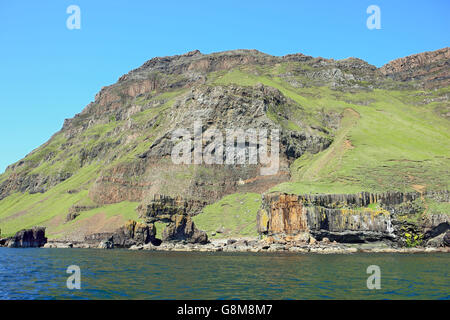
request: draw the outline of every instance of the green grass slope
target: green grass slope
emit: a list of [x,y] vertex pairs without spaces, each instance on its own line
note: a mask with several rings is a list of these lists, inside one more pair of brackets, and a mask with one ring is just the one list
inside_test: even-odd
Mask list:
[[[261,205],[261,195],[254,193],[246,193],[244,194],[239,193],[226,196],[214,204],[209,205],[204,208],[202,213],[192,218],[198,228],[207,232],[209,238],[214,239],[240,237],[256,237],[256,218],[257,212]],[[217,232],[219,230],[222,232]]]
[[[450,122],[439,114],[436,104],[425,105],[420,103],[425,92],[410,90],[363,90],[353,93],[335,90],[325,87],[311,87],[295,88],[273,73],[247,74],[238,69],[215,76],[214,83],[226,84],[253,85],[260,83],[278,88],[283,94],[297,102],[299,106],[312,112],[320,110],[340,112],[342,116],[340,129],[336,132],[332,145],[324,151],[314,155],[305,154],[294,162],[291,168],[292,181],[273,187],[273,191],[300,193],[340,193],[364,191],[382,192],[388,190],[410,191],[419,189],[440,190],[449,189],[450,177]],[[448,87],[440,90],[448,92]]]

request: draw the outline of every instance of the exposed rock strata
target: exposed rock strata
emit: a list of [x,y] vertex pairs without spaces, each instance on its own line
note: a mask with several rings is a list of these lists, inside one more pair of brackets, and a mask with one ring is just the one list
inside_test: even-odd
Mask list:
[[197,229],[194,223],[190,217],[185,215],[172,215],[171,221],[163,231],[162,236],[162,241],[185,241],[189,243],[194,243],[205,244],[208,242],[208,238],[206,232]]
[[381,73],[396,80],[405,81],[409,81],[414,80],[425,87],[428,88],[442,87],[450,85],[450,48],[447,47],[442,49],[430,52],[425,52],[393,60],[379,69]]
[[199,212],[206,202],[192,201],[186,201],[179,197],[173,198],[162,195],[155,195],[151,203],[144,207],[140,206],[141,216],[149,223],[153,223],[157,221],[163,222],[167,224],[162,233],[162,241],[186,241],[192,243],[208,243],[208,238],[206,233],[197,229],[191,217]]
[[[401,241],[405,233],[418,235],[425,240],[446,232],[449,228],[448,215],[436,215],[429,217],[418,226],[397,221],[397,215],[405,212],[400,211],[401,205],[412,202],[422,196],[420,193],[412,193],[390,192],[379,194],[363,192],[358,194],[319,194],[293,195],[274,193],[264,195],[262,207],[257,216],[257,228],[259,233],[268,235],[285,237],[300,234],[306,232],[310,233],[319,240],[327,238],[333,241],[344,242],[397,241]],[[448,192],[433,193],[433,197],[439,194],[445,198]],[[377,210],[367,206],[377,204]]]
[[155,238],[156,233],[156,229],[154,225],[137,222],[133,220],[129,220],[126,224],[114,232],[108,233],[102,233],[92,234],[85,237],[85,242],[92,245],[99,245],[100,247],[108,249],[113,247],[120,248],[128,248],[134,245],[142,245],[150,243],[157,244],[161,243]]

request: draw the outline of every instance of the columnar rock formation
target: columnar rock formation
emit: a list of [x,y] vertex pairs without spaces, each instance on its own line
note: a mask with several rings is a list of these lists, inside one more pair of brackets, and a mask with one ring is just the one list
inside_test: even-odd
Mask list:
[[[356,194],[311,194],[299,195],[272,193],[264,195],[262,207],[257,216],[257,228],[259,233],[278,237],[291,236],[306,232],[312,234],[318,239],[326,238],[340,242],[356,242],[390,240],[395,240],[399,233],[395,226],[397,214],[402,213],[405,204],[410,204],[422,195],[417,192],[410,193],[390,192],[378,194],[364,192]],[[444,233],[449,227],[449,220],[447,215],[440,215],[423,222],[421,226],[428,238]],[[448,196],[448,191],[438,193],[431,193],[427,196]]]

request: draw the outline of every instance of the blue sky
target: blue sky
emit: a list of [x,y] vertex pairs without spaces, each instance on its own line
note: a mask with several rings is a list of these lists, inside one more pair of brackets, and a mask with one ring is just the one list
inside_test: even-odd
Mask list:
[[[2,73],[0,80],[0,172],[46,141],[62,126],[64,119],[72,117],[88,104],[102,87],[116,82],[119,77],[153,57],[180,54],[196,49],[204,53],[243,48],[259,50],[274,55],[281,55],[300,52],[308,55],[339,59],[356,56],[378,66],[399,57],[449,46],[450,38],[450,0],[411,1],[397,0],[289,1],[233,1],[153,1],[49,0],[33,1],[14,0],[0,2],[0,65]],[[81,8],[81,30],[70,30],[66,28],[67,7],[74,4]],[[381,9],[381,30],[370,30],[366,27],[367,7],[374,4]]]

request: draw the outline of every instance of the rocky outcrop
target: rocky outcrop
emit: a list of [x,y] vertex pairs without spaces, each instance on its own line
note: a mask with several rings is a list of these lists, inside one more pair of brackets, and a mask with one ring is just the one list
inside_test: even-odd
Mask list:
[[170,222],[163,231],[162,236],[162,241],[185,241],[188,243],[194,243],[205,244],[208,242],[208,238],[206,232],[198,230],[190,217],[185,215],[173,215]]
[[426,243],[427,247],[449,247],[450,245],[450,231],[448,231],[446,232],[441,234],[428,240]]
[[157,242],[155,237],[156,233],[156,229],[153,224],[148,224],[137,222],[133,220],[129,220],[124,226],[120,228],[113,234],[112,239],[115,247],[129,247],[133,245],[141,245],[149,243],[155,243]]
[[44,246],[48,239],[45,236],[45,227],[34,227],[30,229],[25,229],[18,232],[12,237],[6,240],[4,245],[14,248],[21,248],[40,247]]
[[69,212],[66,216],[66,222],[69,222],[77,218],[78,217],[80,213],[78,212]]
[[421,228],[425,239],[432,238],[444,233],[450,229],[450,215],[445,213],[441,214],[437,214],[427,215],[420,223]]
[[329,238],[331,241],[350,242],[378,241],[393,238],[391,219],[391,214],[387,211],[382,209],[378,210],[363,207],[379,200],[388,203],[397,203],[406,196],[397,194],[382,194],[359,193],[361,194],[313,195],[266,194],[263,199],[263,206],[257,215],[258,233],[273,235],[293,235],[309,231],[317,239]]
[[101,176],[98,177],[89,191],[89,196],[95,203],[102,204],[107,204],[116,203],[127,200],[130,201],[138,201],[142,200],[143,192],[151,186],[151,182],[147,181],[140,181],[139,177],[143,176],[146,169],[145,161],[132,161],[132,162],[120,164],[114,166],[108,170],[104,170]]
[[450,48],[448,47],[434,51],[421,53],[394,60],[383,66],[379,69],[381,73],[396,80],[405,81],[409,81],[413,80],[418,82],[426,88],[442,87],[450,85]]
[[141,217],[146,219],[147,223],[152,223],[156,221],[171,221],[171,217],[174,215],[188,215],[192,216],[197,214],[207,203],[207,201],[186,200],[179,196],[174,198],[169,196],[159,194],[155,194],[151,202],[145,205],[141,204],[138,208]]
[[[345,242],[396,241],[405,246],[419,245],[428,239],[444,233],[449,229],[449,219],[447,214],[437,215],[429,215],[419,224],[408,223],[397,219],[398,216],[412,213],[416,214],[415,208],[412,204],[423,195],[417,192],[404,193],[400,192],[388,192],[378,194],[364,192],[356,194],[313,194],[299,195],[272,193],[264,195],[262,207],[258,213],[257,220],[258,233],[282,237],[291,236],[307,232],[313,235],[315,239],[321,240],[327,237],[330,241]],[[446,199],[448,192],[432,192],[427,196]]]
[[144,245],[150,243],[157,245],[161,242],[155,238],[156,234],[156,229],[154,225],[133,221],[135,220],[129,220],[121,227],[114,232],[106,233],[99,233],[87,235],[85,238],[85,242],[91,246],[95,246],[97,245],[103,248],[128,248],[134,245]]
[[99,243],[98,246],[99,249],[113,249],[114,247],[114,243],[112,239],[107,239],[109,240],[104,240]]
[[140,206],[138,209],[141,213],[141,217],[146,220],[147,223],[162,222],[166,224],[166,226],[162,233],[162,241],[185,241],[189,243],[208,243],[208,238],[206,233],[197,229],[191,217],[197,214],[206,203],[207,202],[193,201],[187,201],[179,197],[174,198],[163,195],[155,195],[151,203],[144,207]]

